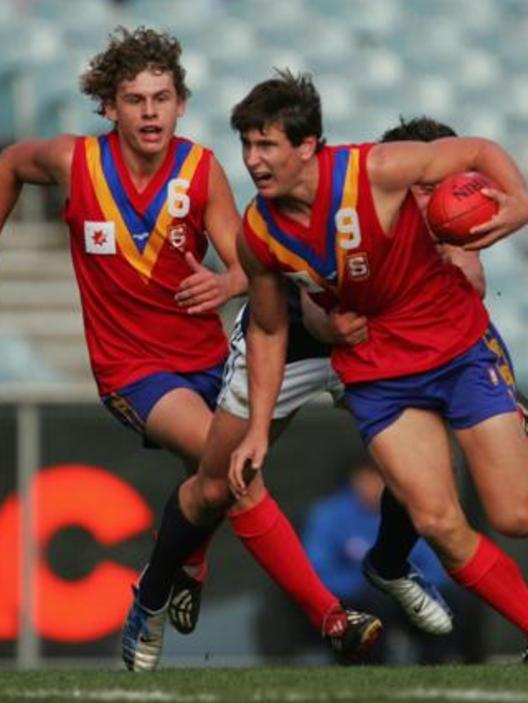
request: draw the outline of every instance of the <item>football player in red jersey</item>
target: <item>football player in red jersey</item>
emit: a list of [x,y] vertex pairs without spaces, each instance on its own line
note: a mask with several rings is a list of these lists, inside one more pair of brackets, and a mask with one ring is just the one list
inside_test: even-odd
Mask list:
[[432,142],[325,146],[323,139],[319,96],[309,77],[284,73],[255,87],[233,111],[232,124],[241,136],[244,162],[259,192],[247,209],[239,249],[250,280],[251,321],[248,334],[249,390],[251,402],[250,430],[233,453],[228,484],[223,463],[214,452],[226,437],[215,438],[214,423],[199,473],[180,487],[179,559],[185,554],[184,541],[201,540],[231,504],[232,494],[245,495],[249,480],[260,471],[268,446],[268,431],[282,377],[287,334],[286,277],[304,285],[325,309],[353,310],[369,318],[368,339],[361,345],[336,344],[332,362],[346,385],[346,401],[355,416],[366,444],[382,470],[385,481],[408,511],[417,530],[432,544],[452,577],[484,599],[523,631],[528,632],[528,588],[518,567],[499,547],[469,526],[458,501],[444,421],[448,420],[461,444],[492,526],[507,535],[528,534],[528,442],[518,422],[515,399],[504,373],[504,354],[479,295],[455,266],[446,265],[435,248],[410,189],[415,184],[434,184],[452,172],[471,169],[483,171],[501,185],[501,191],[487,191],[499,204],[498,216],[478,229],[486,245],[513,232],[528,221],[528,192],[515,162],[495,143],[481,138],[447,138]]
[[[413,540],[413,533],[418,537],[403,508],[386,489],[382,496],[382,507],[384,518],[381,522],[376,542],[367,555],[363,565],[364,573],[374,585],[396,597],[403,594],[404,582],[401,578],[401,569],[404,562],[404,550],[410,551]],[[451,127],[427,116],[406,120],[400,117],[400,123],[383,134],[380,142],[405,141],[424,141],[428,142],[445,137],[458,136]],[[479,251],[469,251],[457,246],[436,242],[437,249],[444,260],[459,267],[483,299],[486,293],[486,278]],[[502,375],[511,382],[511,391],[516,396],[518,410],[525,432],[527,431],[525,402],[513,383],[514,377],[513,366],[507,354],[502,361],[503,366]],[[419,184],[411,188],[419,208],[425,218],[428,203],[434,188],[434,184]],[[395,544],[393,536],[388,530],[393,522],[398,524],[401,539]],[[501,343],[504,352],[507,347]]]
[[[528,441],[520,426],[505,350],[476,291],[467,282],[456,268],[446,264],[434,247],[410,188],[437,183],[450,173],[472,169],[484,172],[500,184],[502,191],[487,191],[499,204],[499,214],[477,230],[486,246],[520,228],[528,221],[528,195],[523,178],[512,159],[496,144],[479,138],[447,138],[429,143],[403,142],[326,147],[321,140],[321,132],[307,118],[321,111],[317,93],[308,76],[296,78],[287,72],[255,87],[233,112],[232,123],[241,135],[244,160],[259,193],[246,211],[240,253],[251,278],[252,322],[248,336],[253,349],[250,359],[251,428],[233,455],[230,473],[231,487],[238,496],[245,492],[247,464],[259,471],[267,449],[267,433],[276,390],[270,382],[270,372],[282,374],[285,321],[282,277],[303,271],[323,301],[332,294],[344,311],[350,308],[369,317],[369,340],[358,346],[336,345],[332,362],[346,386],[345,398],[356,419],[364,441],[380,468],[387,484],[408,511],[419,534],[433,545],[451,576],[493,606],[524,632],[528,633],[528,589],[518,565],[495,544],[469,526],[458,500],[444,421],[451,426],[463,450],[491,525],[511,537],[528,535]],[[265,383],[260,364],[265,357],[267,368]]]
[[[68,198],[64,216],[69,227],[73,262],[81,295],[85,332],[93,372],[103,403],[121,422],[143,435],[146,441],[179,454],[193,471],[202,453],[220,386],[228,347],[216,309],[231,297],[244,291],[248,282],[237,261],[235,243],[240,221],[226,176],[210,149],[173,134],[189,94],[180,60],[181,48],[176,38],[141,27],[133,32],[121,29],[112,36],[106,50],[96,56],[81,79],[81,90],[99,103],[99,112],[112,122],[112,132],[98,137],[63,135],[47,140],[31,140],[8,147],[0,158],[0,224],[5,222],[24,183],[60,186]],[[198,616],[200,580],[203,576],[205,544],[192,553],[176,575],[162,550],[171,546],[159,539],[150,565],[138,585],[123,637],[123,656],[129,669],[152,670],[158,663],[169,604],[172,622],[182,634],[192,631]],[[258,536],[251,550],[258,560],[261,550],[266,554],[263,566],[325,632],[329,612],[345,613],[334,596],[322,585],[313,570],[290,523],[257,481],[251,495],[236,506],[236,524],[244,523],[244,535],[234,526],[242,540],[249,532]],[[226,266],[225,273],[214,273],[201,264],[209,238]],[[171,526],[175,502],[170,497],[165,507],[160,534]],[[297,570],[292,584],[291,564],[295,562]],[[282,557],[268,560],[270,553]],[[280,530],[268,529],[280,523]]]

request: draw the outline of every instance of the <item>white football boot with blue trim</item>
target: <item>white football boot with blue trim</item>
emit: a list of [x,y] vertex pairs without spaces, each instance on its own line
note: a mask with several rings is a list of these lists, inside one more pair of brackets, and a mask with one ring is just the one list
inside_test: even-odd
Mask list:
[[161,655],[165,625],[167,616],[170,597],[164,607],[157,611],[152,611],[144,607],[139,601],[138,588],[133,586],[134,599],[124,625],[122,636],[122,657],[127,669],[138,672],[143,671],[153,671],[157,668]]
[[435,635],[448,635],[453,629],[453,614],[437,588],[432,584],[428,582],[418,568],[410,562],[408,562],[410,568],[407,575],[393,579],[387,579],[380,576],[366,555],[362,565],[363,574],[372,585],[393,598],[403,609],[412,623],[424,632]]

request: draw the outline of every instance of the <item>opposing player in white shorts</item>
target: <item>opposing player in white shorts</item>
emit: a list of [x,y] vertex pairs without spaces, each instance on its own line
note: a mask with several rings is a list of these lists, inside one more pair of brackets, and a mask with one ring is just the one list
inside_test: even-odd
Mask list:
[[[298,289],[292,287],[289,295],[290,331],[286,368],[280,392],[273,416],[275,420],[290,418],[301,408],[326,392],[329,393],[335,405],[339,405],[343,395],[343,386],[330,362],[330,347],[309,334],[306,328],[306,318],[307,306],[314,305],[307,296],[301,306]],[[249,319],[249,306],[244,306],[237,316],[230,339],[230,352],[225,368],[222,386],[217,405],[233,415],[245,419],[249,418],[249,406],[247,378],[247,353],[245,336]],[[365,321],[361,318],[356,318],[352,332],[357,344],[366,333]]]
[[[325,393],[330,395],[335,406],[339,406],[344,393],[344,388],[330,362],[330,343],[335,341],[335,330],[328,325],[327,316],[306,294],[290,283],[288,291],[289,330],[286,362],[282,384],[273,415],[272,438],[276,439],[302,407]],[[393,562],[400,561],[405,575],[394,579],[382,578],[370,563],[365,565],[366,576],[373,584],[395,598],[415,625],[426,632],[439,635],[452,631],[452,614],[438,590],[424,579],[422,574],[410,563],[405,567],[410,551],[419,538],[410,520],[389,492],[385,490],[382,502],[381,520],[385,522],[385,534],[394,534],[394,544],[377,545],[384,553],[388,548]],[[225,428],[229,427],[233,436],[243,434],[249,413],[246,334],[249,321],[249,308],[246,304],[238,315],[230,339],[230,353],[226,365],[213,428],[223,428],[218,432],[225,442]],[[363,341],[368,333],[366,318],[347,313],[346,329],[342,321],[342,340],[354,345]],[[207,446],[218,448],[223,445],[211,439]],[[325,344],[315,336],[325,338]]]

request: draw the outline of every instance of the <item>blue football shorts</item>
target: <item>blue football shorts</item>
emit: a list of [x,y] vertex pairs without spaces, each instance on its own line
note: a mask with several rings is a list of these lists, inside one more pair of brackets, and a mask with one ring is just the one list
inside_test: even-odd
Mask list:
[[345,403],[354,415],[364,444],[368,445],[376,435],[394,423],[406,408],[420,408],[433,410],[443,416],[453,429],[467,429],[493,416],[517,410],[514,372],[508,351],[496,329],[491,324],[482,338],[467,351],[440,367],[424,372],[396,378],[347,385],[345,391]]
[[144,436],[146,422],[149,414],[156,403],[165,395],[174,389],[183,388],[193,391],[201,397],[212,411],[214,411],[221,386],[224,363],[199,372],[185,373],[163,372],[153,373],[102,397],[102,401],[109,411],[124,425]]

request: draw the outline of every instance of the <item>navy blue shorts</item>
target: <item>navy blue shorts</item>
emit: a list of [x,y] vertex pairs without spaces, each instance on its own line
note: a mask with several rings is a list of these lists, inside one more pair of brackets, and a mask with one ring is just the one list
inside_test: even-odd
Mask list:
[[467,429],[495,415],[517,411],[514,373],[507,349],[495,328],[491,325],[482,338],[467,351],[442,366],[426,372],[391,379],[347,385],[345,391],[345,402],[356,418],[363,441],[367,446],[376,435],[394,423],[406,408],[420,408],[433,410],[443,416],[453,429]]
[[210,409],[214,411],[221,386],[224,363],[199,372],[185,373],[163,372],[156,372],[102,397],[103,402],[107,408],[121,423],[144,436],[146,422],[149,414],[154,406],[164,395],[177,388],[186,388],[198,394],[206,403]]

